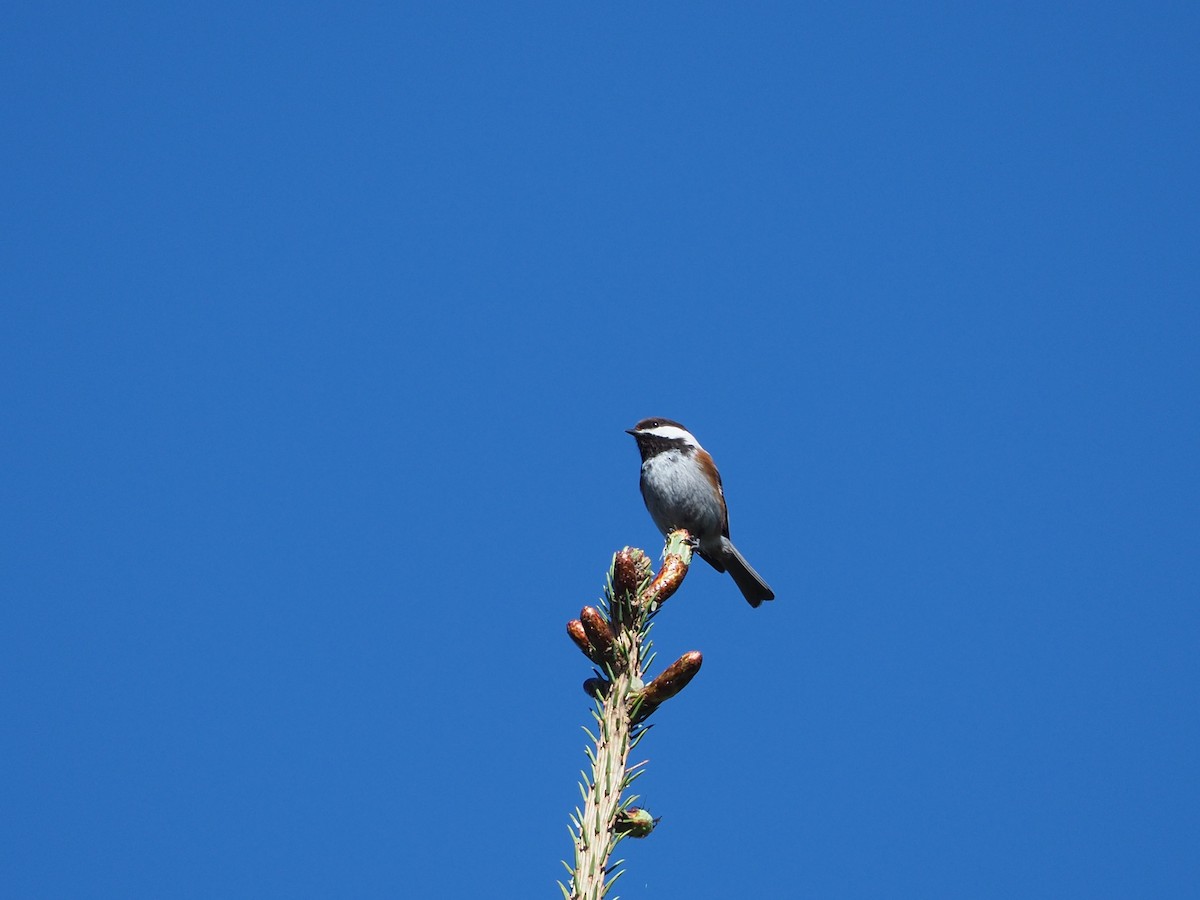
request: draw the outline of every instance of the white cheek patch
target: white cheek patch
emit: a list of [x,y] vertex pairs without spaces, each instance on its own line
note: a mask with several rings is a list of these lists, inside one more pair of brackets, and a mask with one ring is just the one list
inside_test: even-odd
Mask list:
[[645,433],[669,440],[682,441],[692,446],[699,447],[699,445],[691,433],[682,428],[672,425],[660,425],[653,428],[647,429]]

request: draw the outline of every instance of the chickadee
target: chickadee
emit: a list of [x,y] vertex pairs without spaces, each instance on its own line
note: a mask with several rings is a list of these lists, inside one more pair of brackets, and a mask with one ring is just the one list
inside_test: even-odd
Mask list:
[[765,600],[773,600],[775,595],[729,540],[728,514],[720,475],[710,455],[681,424],[664,418],[647,418],[627,431],[637,442],[642,459],[640,486],[646,506],[659,530],[665,535],[677,528],[686,529],[698,542],[698,554],[719,572],[728,571],[749,604],[756,608]]

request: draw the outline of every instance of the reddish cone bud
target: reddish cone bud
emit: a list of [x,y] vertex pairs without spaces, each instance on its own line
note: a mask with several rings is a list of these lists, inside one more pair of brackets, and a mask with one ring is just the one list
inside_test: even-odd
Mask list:
[[567,631],[572,640],[590,661],[602,668],[611,665],[610,661],[600,654],[597,648],[590,643],[583,623],[579,620],[571,620],[567,625]]
[[589,606],[582,608],[580,618],[585,635],[596,654],[590,658],[600,666],[608,665],[615,666],[614,643],[615,639],[611,628],[603,616],[596,608]]
[[682,656],[648,684],[643,693],[644,700],[658,705],[673,697],[681,691],[700,670],[702,663],[702,654],[698,651],[690,651]]
[[584,654],[591,658],[592,653],[592,649],[589,644],[587,636],[581,621],[577,620],[572,620],[567,623],[567,630],[568,634],[572,640]]
[[685,530],[676,530],[667,536],[663,563],[658,574],[639,599],[643,605],[656,604],[660,606],[679,588],[688,571],[691,555],[691,537]]
[[616,597],[620,602],[626,595],[635,596],[643,582],[650,578],[652,571],[651,562],[644,552],[637,548],[625,547],[614,556],[613,590]]
[[637,709],[634,724],[641,723],[650,717],[662,703],[670,699],[680,692],[692,679],[700,669],[702,662],[702,654],[698,651],[690,651],[682,656],[645,687],[641,694],[641,702]]

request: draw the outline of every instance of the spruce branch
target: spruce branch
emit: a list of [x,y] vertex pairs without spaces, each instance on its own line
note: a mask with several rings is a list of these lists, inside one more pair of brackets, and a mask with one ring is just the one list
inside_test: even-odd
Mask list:
[[614,555],[600,608],[584,607],[579,618],[567,623],[568,636],[596,667],[595,675],[584,682],[584,690],[593,698],[596,733],[584,729],[595,746],[585,748],[592,771],[580,773],[584,808],[571,815],[571,834],[574,845],[574,865],[563,862],[569,874],[569,884],[558,883],[566,900],[603,900],[622,873],[622,861],[609,863],[616,844],[625,837],[648,837],[658,822],[647,810],[634,806],[637,795],[622,796],[645,769],[645,762],[629,765],[629,755],[647,733],[646,719],[662,704],[681,691],[701,667],[701,654],[695,650],[686,654],[647,685],[644,678],[653,658],[649,636],[651,620],[682,582],[691,560],[692,542],[686,530],[668,534],[660,572],[652,578],[651,563],[642,550],[627,547]]

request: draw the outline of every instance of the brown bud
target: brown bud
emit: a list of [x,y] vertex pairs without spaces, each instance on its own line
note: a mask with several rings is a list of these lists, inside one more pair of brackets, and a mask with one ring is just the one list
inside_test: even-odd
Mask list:
[[591,658],[592,652],[586,633],[580,620],[572,620],[567,623],[567,632],[572,640],[584,654]]
[[641,549],[626,547],[613,556],[612,594],[610,598],[610,612],[613,624],[618,627],[625,627],[636,622],[640,588],[648,582],[652,574],[652,568],[650,560]]
[[581,610],[580,618],[586,638],[595,653],[591,657],[596,664],[602,666],[615,666],[614,637],[612,629],[601,613],[596,608],[588,606]]
[[675,557],[669,557],[664,563],[659,573],[643,595],[641,601],[644,605],[653,603],[661,606],[678,588],[686,571],[686,567]]
[[700,669],[703,657],[699,651],[690,651],[670,666],[644,688],[640,695],[640,701],[636,708],[633,724],[639,724],[647,720],[663,702],[673,697],[685,687]]
[[616,598],[620,601],[625,595],[636,596],[640,586],[652,575],[652,566],[650,560],[641,549],[625,547],[615,555],[613,569],[613,587]]
[[612,665],[610,661],[602,655],[596,647],[590,643],[583,623],[578,619],[567,622],[567,631],[572,640],[590,661],[602,668]]
[[614,824],[614,829],[617,833],[636,838],[643,838],[649,835],[654,829],[660,819],[653,817],[647,810],[636,807],[630,807],[618,812]]
[[659,572],[640,598],[640,602],[645,605],[654,604],[661,606],[680,586],[687,573],[691,558],[691,537],[685,530],[676,530],[669,534],[664,552],[664,560]]
[[690,651],[682,656],[661,673],[646,686],[643,692],[643,702],[658,705],[675,696],[688,684],[701,668],[702,654],[698,651]]

